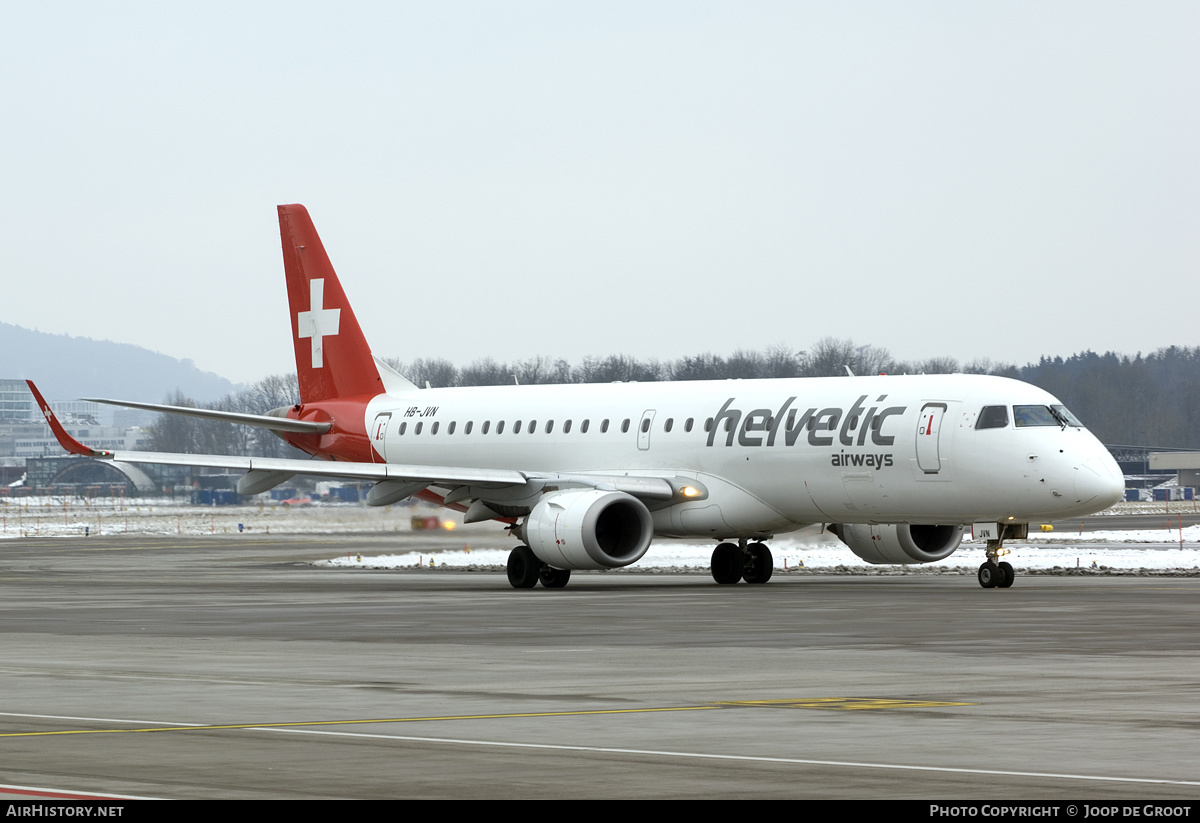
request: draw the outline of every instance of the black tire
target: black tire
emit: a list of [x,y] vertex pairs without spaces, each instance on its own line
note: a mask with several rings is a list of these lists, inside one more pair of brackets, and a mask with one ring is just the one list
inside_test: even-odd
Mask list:
[[980,566],[978,572],[978,580],[980,585],[984,588],[995,588],[1004,577],[1003,573],[995,563],[988,561]]
[[762,584],[768,582],[773,573],[773,557],[768,547],[762,543],[752,543],[747,548],[750,558],[750,562],[743,570],[743,577],[748,584]]
[[513,549],[508,559],[507,566],[507,574],[509,582],[514,588],[523,589],[533,588],[539,580],[540,561],[528,546],[521,545]]
[[711,561],[711,570],[714,580],[720,584],[735,584],[742,579],[744,564],[743,556],[740,549],[737,545],[729,543],[722,543],[717,546],[713,553]]
[[569,569],[557,569],[547,566],[542,566],[539,572],[539,578],[544,588],[562,588],[566,586],[570,578],[571,572]]
[[1001,588],[1008,588],[1012,586],[1015,580],[1015,571],[1013,567],[1010,563],[1002,561],[997,565],[1003,576],[1001,580],[996,585]]

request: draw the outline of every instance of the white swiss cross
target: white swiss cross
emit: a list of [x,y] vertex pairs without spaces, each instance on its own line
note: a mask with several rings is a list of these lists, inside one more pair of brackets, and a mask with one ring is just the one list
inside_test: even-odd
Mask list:
[[319,368],[323,367],[322,346],[322,336],[334,336],[338,333],[340,320],[340,309],[324,309],[323,303],[324,279],[313,279],[310,283],[310,310],[298,313],[298,338],[312,338],[312,368]]

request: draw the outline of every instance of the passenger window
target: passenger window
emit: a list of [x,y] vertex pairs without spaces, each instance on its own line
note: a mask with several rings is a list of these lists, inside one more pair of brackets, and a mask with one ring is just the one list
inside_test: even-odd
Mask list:
[[521,432],[522,422],[521,420],[517,420],[514,425],[514,434],[518,434]]
[[414,433],[417,435],[421,434],[423,426],[423,422],[417,422],[415,428]]
[[531,420],[528,425],[528,433],[533,434],[535,430],[536,426],[536,420]]
[[401,422],[399,429],[399,434],[404,435],[406,431],[407,426],[407,422]]
[[648,433],[650,428],[651,422],[650,418],[646,418],[642,421],[642,425],[641,427],[642,433]]
[[563,431],[565,433],[569,433],[571,429],[572,425],[572,421],[569,419],[564,422]]
[[464,434],[469,435],[472,433],[473,421],[468,421],[465,427]]
[[601,433],[607,433],[609,426],[609,419],[603,419],[601,426]]
[[705,432],[711,432],[713,425],[713,418],[707,418],[704,427]]
[[440,421],[434,421],[431,426],[431,435],[436,435],[438,431]]
[[673,425],[673,418],[668,418],[665,423],[664,428],[664,432],[671,432]]
[[986,406],[981,410],[975,429],[1005,428],[1008,424],[1008,411],[1006,406]]
[[627,433],[629,429],[630,420],[628,418],[623,421],[621,429],[622,433]]
[[456,421],[451,421],[448,426],[448,430],[447,433],[451,435],[455,432]]
[[590,423],[590,419],[585,419],[581,425],[581,433],[587,433],[589,429]]
[[693,427],[693,418],[688,418],[685,423],[685,432],[690,433]]
[[502,420],[497,422],[496,433],[499,435],[503,433],[504,429],[505,422]]
[[553,430],[554,424],[553,420],[551,420],[546,422],[545,429],[545,433],[550,434]]

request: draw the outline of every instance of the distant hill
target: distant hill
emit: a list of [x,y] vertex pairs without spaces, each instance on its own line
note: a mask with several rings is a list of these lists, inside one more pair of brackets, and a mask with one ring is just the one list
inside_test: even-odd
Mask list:
[[232,382],[213,373],[200,371],[190,360],[180,360],[134,345],[32,331],[12,324],[0,323],[0,378],[33,378],[47,398],[103,397],[161,403],[165,396],[177,389],[199,402],[216,401],[238,388]]

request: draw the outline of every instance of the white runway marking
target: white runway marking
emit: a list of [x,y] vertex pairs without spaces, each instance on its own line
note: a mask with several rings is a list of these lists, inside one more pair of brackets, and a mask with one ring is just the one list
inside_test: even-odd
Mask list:
[[[597,753],[724,761],[767,763],[928,772],[971,775],[981,775],[1105,782],[1187,786],[1200,786],[1200,781],[1120,776],[934,766],[922,765],[727,754],[645,749],[462,739],[355,732],[344,732],[325,729],[284,728],[267,725],[236,729],[236,731],[268,732],[317,735],[422,743]],[[158,721],[10,713],[0,712],[0,716],[69,720],[118,724],[155,725]],[[184,727],[211,727],[215,724],[173,723],[169,725]]]
[[1191,786],[1200,786],[1200,781],[1025,771],[932,766],[742,755],[568,745],[527,743],[409,736],[294,728],[257,727],[252,731],[270,731],[303,734],[327,735],[416,742],[450,744],[489,747],[503,747],[663,757],[803,765],[834,766],[857,768],[901,770],[977,775],[1008,776],[1092,781]]
[[141,726],[159,725],[169,726],[204,727],[212,724],[178,722],[174,721],[155,721],[89,717],[67,716],[21,713],[0,712],[0,717],[10,717],[91,722],[122,724],[129,724]]
[[[109,799],[132,800],[152,800],[157,798],[87,791],[77,791],[40,787],[36,787],[8,784],[0,784],[0,793],[21,796],[55,799],[71,799],[86,800]],[[14,814],[10,810],[9,814]]]

